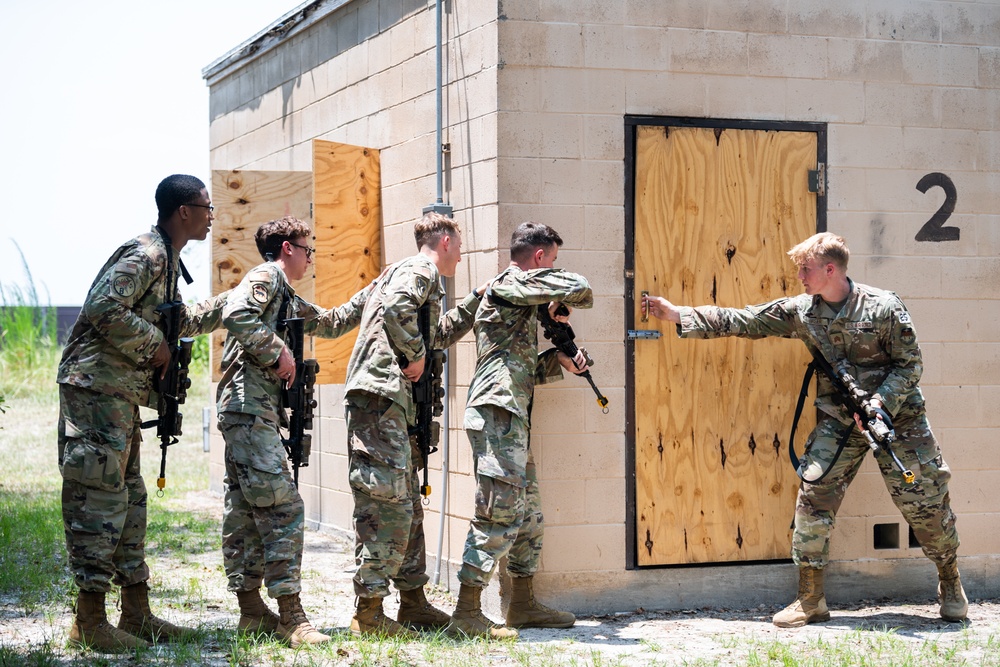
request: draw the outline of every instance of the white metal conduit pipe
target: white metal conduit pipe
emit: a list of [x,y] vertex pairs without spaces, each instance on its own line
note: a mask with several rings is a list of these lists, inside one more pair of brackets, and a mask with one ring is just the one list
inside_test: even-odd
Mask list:
[[[441,497],[439,527],[436,561],[432,584],[437,586],[440,582],[449,487],[449,459],[450,431],[449,427],[450,377],[450,354],[446,352],[442,371],[445,394],[443,398],[442,429],[440,448],[442,464]],[[443,155],[444,145],[442,140],[443,126],[443,75],[442,70],[443,32],[442,28],[443,16],[442,0],[437,0],[435,8],[436,16],[436,150],[436,182],[437,192],[436,203],[430,209],[450,213],[452,208],[443,203]],[[446,311],[451,300],[446,279],[442,279],[445,292],[442,304],[442,312]]]

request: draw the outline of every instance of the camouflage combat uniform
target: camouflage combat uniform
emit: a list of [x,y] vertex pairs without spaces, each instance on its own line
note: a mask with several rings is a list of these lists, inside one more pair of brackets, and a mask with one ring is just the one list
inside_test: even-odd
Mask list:
[[[848,361],[848,371],[867,393],[880,400],[892,418],[897,438],[892,448],[904,465],[915,473],[915,483],[907,486],[883,449],[875,457],[893,501],[912,528],[925,554],[938,565],[955,564],[959,541],[947,486],[951,476],[927,420],[923,396],[917,384],[922,372],[921,354],[909,313],[896,294],[851,282],[851,293],[838,313],[822,299],[805,294],[743,309],[709,307],[681,307],[681,322],[676,326],[681,337],[702,338],[733,336],[752,338],[775,336],[798,338],[810,347],[819,350],[834,367],[840,359]],[[802,483],[796,504],[792,554],[797,565],[823,568],[828,562],[829,536],[846,489],[855,476],[869,448],[826,376],[820,372],[817,406],[823,415],[808,439],[799,470],[808,479],[815,479],[827,469],[836,452],[838,439],[849,429],[853,432],[833,469],[818,483]]]
[[[60,413],[58,427],[58,462],[63,479],[62,510],[70,565],[77,586],[83,591],[108,592],[111,582],[125,587],[148,580],[149,573],[144,554],[147,494],[140,470],[140,422],[138,405],[155,407],[159,399],[153,389],[153,358],[164,337],[156,307],[177,298],[178,253],[168,248],[157,227],[122,245],[107,261],[92,284],[61,359],[56,380],[60,386]],[[219,327],[224,294],[183,310],[181,336],[197,335]]]
[[530,409],[535,385],[560,380],[563,372],[554,349],[539,356],[537,344],[537,305],[558,301],[575,308],[589,308],[594,303],[590,286],[583,276],[558,269],[540,269],[524,271],[512,266],[501,273],[494,281],[476,316],[474,325],[477,347],[477,367],[470,385],[464,423],[473,451],[477,488],[475,515],[471,522],[458,578],[462,584],[481,588],[487,585],[498,561],[509,552],[508,571],[513,577],[530,577],[537,569],[542,544],[543,522],[535,467],[529,447]]
[[470,330],[480,300],[472,293],[448,313],[441,314],[442,291],[438,269],[430,259],[420,253],[395,264],[381,276],[365,308],[359,335],[348,366],[345,400],[350,459],[349,482],[353,492],[357,571],[354,578],[355,594],[364,598],[387,597],[390,579],[401,592],[419,589],[427,583],[422,507],[418,481],[419,453],[411,444],[406,427],[416,421],[410,383],[401,371],[399,356],[413,363],[425,357],[426,350],[418,329],[418,309],[425,303],[429,304],[432,349],[446,349]]
[[299,593],[304,523],[304,504],[294,484],[278,428],[285,421],[281,404],[282,381],[273,368],[286,344],[277,330],[286,298],[284,318],[304,318],[304,333],[329,338],[339,337],[357,326],[370,286],[356,293],[347,304],[327,311],[297,297],[278,264],[268,262],[254,268],[232,292],[224,308],[223,322],[228,332],[222,359],[223,376],[216,391],[219,427],[225,441],[225,501],[223,523],[223,553],[229,591],[256,591],[264,581],[271,598]]

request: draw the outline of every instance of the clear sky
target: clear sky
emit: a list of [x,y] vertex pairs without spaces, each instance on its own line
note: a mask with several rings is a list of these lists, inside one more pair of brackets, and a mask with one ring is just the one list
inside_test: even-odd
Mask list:
[[[4,39],[0,41],[0,79],[3,91],[0,106],[0,202],[0,253],[0,284],[24,284],[26,280],[14,242],[21,247],[42,297],[53,305],[81,305],[95,274],[118,245],[156,224],[154,192],[159,180],[172,173],[190,173],[210,184],[208,157],[208,91],[201,70],[305,1],[297,0],[174,0],[170,2],[49,0],[0,0],[0,22],[4,27]],[[209,296],[209,241],[192,243],[183,253],[196,284],[180,288],[186,299]]]

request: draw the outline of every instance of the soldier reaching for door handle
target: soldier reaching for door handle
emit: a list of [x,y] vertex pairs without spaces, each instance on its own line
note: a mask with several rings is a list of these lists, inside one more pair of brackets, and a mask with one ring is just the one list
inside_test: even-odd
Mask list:
[[[921,354],[909,312],[894,293],[855,283],[847,275],[849,252],[844,238],[825,232],[812,236],[787,252],[796,265],[805,293],[742,309],[710,306],[690,307],[676,306],[663,297],[643,295],[641,306],[644,313],[676,323],[678,336],[692,338],[742,337],[755,339],[769,336],[794,337],[819,352],[836,367],[845,367],[868,395],[871,407],[891,416],[897,437],[894,444],[903,470],[914,470],[915,483],[910,483],[896,467],[887,447],[873,453],[893,500],[912,529],[926,556],[938,566],[940,616],[950,622],[964,621],[969,607],[957,568],[958,536],[947,490],[951,475],[927,420],[923,396],[918,384],[922,370]],[[870,447],[855,425],[854,414],[843,405],[828,377],[820,376],[816,405],[823,414],[810,436],[798,473],[816,481],[800,485],[795,511],[792,556],[800,571],[797,600],[774,616],[773,623],[781,627],[795,627],[830,619],[824,593],[823,570],[828,561],[830,532],[843,497]],[[836,451],[845,427],[850,429],[840,457]],[[828,469],[821,480],[814,473]]]

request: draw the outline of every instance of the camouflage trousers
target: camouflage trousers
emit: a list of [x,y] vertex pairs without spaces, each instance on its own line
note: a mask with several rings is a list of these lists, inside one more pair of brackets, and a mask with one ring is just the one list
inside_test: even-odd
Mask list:
[[356,539],[356,572],[353,579],[355,594],[361,597],[385,597],[389,595],[389,581],[393,582],[399,590],[413,590],[422,587],[428,582],[419,477],[420,457],[407,432],[407,421],[402,407],[388,398],[367,392],[353,391],[346,396],[346,415],[349,443],[349,479],[354,501],[353,519]]
[[140,469],[141,432],[138,407],[127,401],[69,384],[60,384],[60,409],[58,425],[58,462],[62,478],[62,512],[70,567],[79,590],[93,592],[108,592],[112,581],[120,587],[148,580],[149,574],[144,552],[147,517],[146,511],[147,493]]
[[[944,460],[924,414],[898,419],[894,423],[897,439],[892,447],[901,462],[915,474],[914,484],[906,484],[887,453],[882,449],[875,457],[884,482],[896,506],[912,529],[926,556],[939,565],[947,565],[956,561],[959,544],[955,515],[951,508],[948,488],[951,472]],[[840,457],[827,476],[818,484],[802,483],[796,503],[792,551],[793,560],[800,566],[824,567],[828,563],[830,533],[845,493],[870,449],[857,428],[852,426],[853,431]],[[799,467],[808,479],[814,479],[827,469],[836,451],[838,441],[847,426],[825,416],[810,435]]]
[[507,555],[507,573],[513,577],[529,577],[534,575],[539,565],[544,529],[536,470],[530,450],[528,425],[523,420],[507,410],[494,406],[481,406],[467,410],[466,424],[482,425],[482,429],[466,428],[472,448],[477,485],[476,504],[463,552],[463,563],[458,574],[461,583],[479,588],[487,586],[498,562]]
[[222,541],[224,565],[230,591],[256,590],[264,583],[271,598],[301,592],[301,568],[304,534],[304,504],[294,484],[276,423],[254,415],[234,412],[224,412],[219,415],[219,427],[225,441],[224,512],[222,526]]

